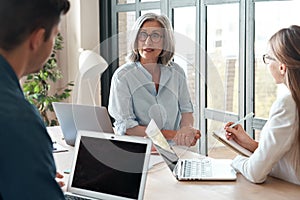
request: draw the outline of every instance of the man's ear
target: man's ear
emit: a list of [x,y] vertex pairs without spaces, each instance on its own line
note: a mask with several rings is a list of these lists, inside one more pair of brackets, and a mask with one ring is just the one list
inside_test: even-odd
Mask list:
[[279,68],[281,76],[282,74],[283,76],[286,72],[286,65],[284,64],[280,64]]
[[30,39],[30,49],[34,51],[38,49],[40,45],[41,46],[43,44],[45,36],[45,29],[41,28],[40,28],[36,30],[31,34]]

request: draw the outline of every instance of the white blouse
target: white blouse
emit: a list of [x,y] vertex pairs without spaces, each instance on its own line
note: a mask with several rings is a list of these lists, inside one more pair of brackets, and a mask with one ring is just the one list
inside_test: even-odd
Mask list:
[[300,159],[299,150],[298,129],[299,123],[296,105],[290,93],[289,93],[277,98],[277,99],[273,104],[270,111],[269,119],[263,128],[260,135],[259,146],[249,158],[242,156],[238,156],[233,160],[232,165],[236,170],[244,175],[249,181],[256,183],[261,183],[265,181],[268,175],[279,178],[292,183],[300,185],[300,171],[292,164],[295,159]]

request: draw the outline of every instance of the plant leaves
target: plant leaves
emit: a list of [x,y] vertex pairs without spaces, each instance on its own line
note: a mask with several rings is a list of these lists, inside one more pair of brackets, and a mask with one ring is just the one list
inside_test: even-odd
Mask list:
[[66,84],[63,88],[59,88],[55,90],[53,95],[50,95],[51,84],[54,83],[63,78],[62,73],[60,69],[57,64],[56,55],[57,51],[63,49],[63,38],[60,33],[59,33],[55,39],[55,42],[52,53],[47,61],[39,72],[27,75],[26,79],[22,86],[25,98],[32,104],[37,107],[44,121],[46,126],[53,126],[58,125],[57,119],[54,114],[54,118],[49,118],[52,116],[54,111],[52,105],[53,102],[61,101],[67,99],[71,94],[72,90],[73,89],[69,88],[74,86],[74,82],[72,81]]

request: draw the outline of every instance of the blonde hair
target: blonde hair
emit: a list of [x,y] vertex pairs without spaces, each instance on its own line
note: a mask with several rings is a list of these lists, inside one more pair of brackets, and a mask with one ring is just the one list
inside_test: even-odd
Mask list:
[[168,18],[164,15],[158,15],[154,13],[146,13],[146,14],[139,17],[136,21],[131,32],[129,42],[129,53],[127,57],[128,62],[129,61],[136,62],[140,60],[140,58],[137,45],[137,37],[141,28],[146,21],[156,21],[160,23],[163,30],[163,48],[158,60],[158,63],[165,65],[169,65],[174,55],[175,47],[175,43],[173,30],[170,22]]
[[293,98],[295,102],[297,107],[298,121],[298,146],[296,154],[295,152],[294,164],[298,172],[300,173],[300,120],[299,122],[300,114],[300,26],[293,25],[288,28],[281,29],[270,38],[269,42],[271,50],[274,55],[279,62],[286,65],[287,71],[286,70],[287,76],[287,84]]

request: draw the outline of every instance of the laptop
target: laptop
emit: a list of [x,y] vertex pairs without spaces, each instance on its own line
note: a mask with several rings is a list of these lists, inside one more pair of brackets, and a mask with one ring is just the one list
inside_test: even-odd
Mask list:
[[148,166],[151,150],[152,143],[150,139],[141,137],[115,135],[91,131],[79,130],[77,136],[72,167],[70,174],[69,180],[65,194],[66,199],[70,199],[75,197],[87,199],[118,200],[131,200],[136,199],[141,200],[143,197],[145,186]]
[[179,157],[170,145],[162,134],[160,130],[157,126],[153,119],[152,119],[146,129],[146,133],[152,141],[157,150],[164,160],[168,166],[175,178],[179,180],[220,180],[236,180],[237,176],[235,170],[231,166],[232,160],[228,159],[215,159],[207,157],[200,159],[180,159]]
[[78,130],[87,130],[101,132],[110,133],[114,133],[112,125],[106,107],[95,106],[91,105],[85,105],[68,103],[58,102],[53,102],[52,105],[59,123],[61,127],[64,138],[67,144],[73,146],[75,145],[76,136]]

